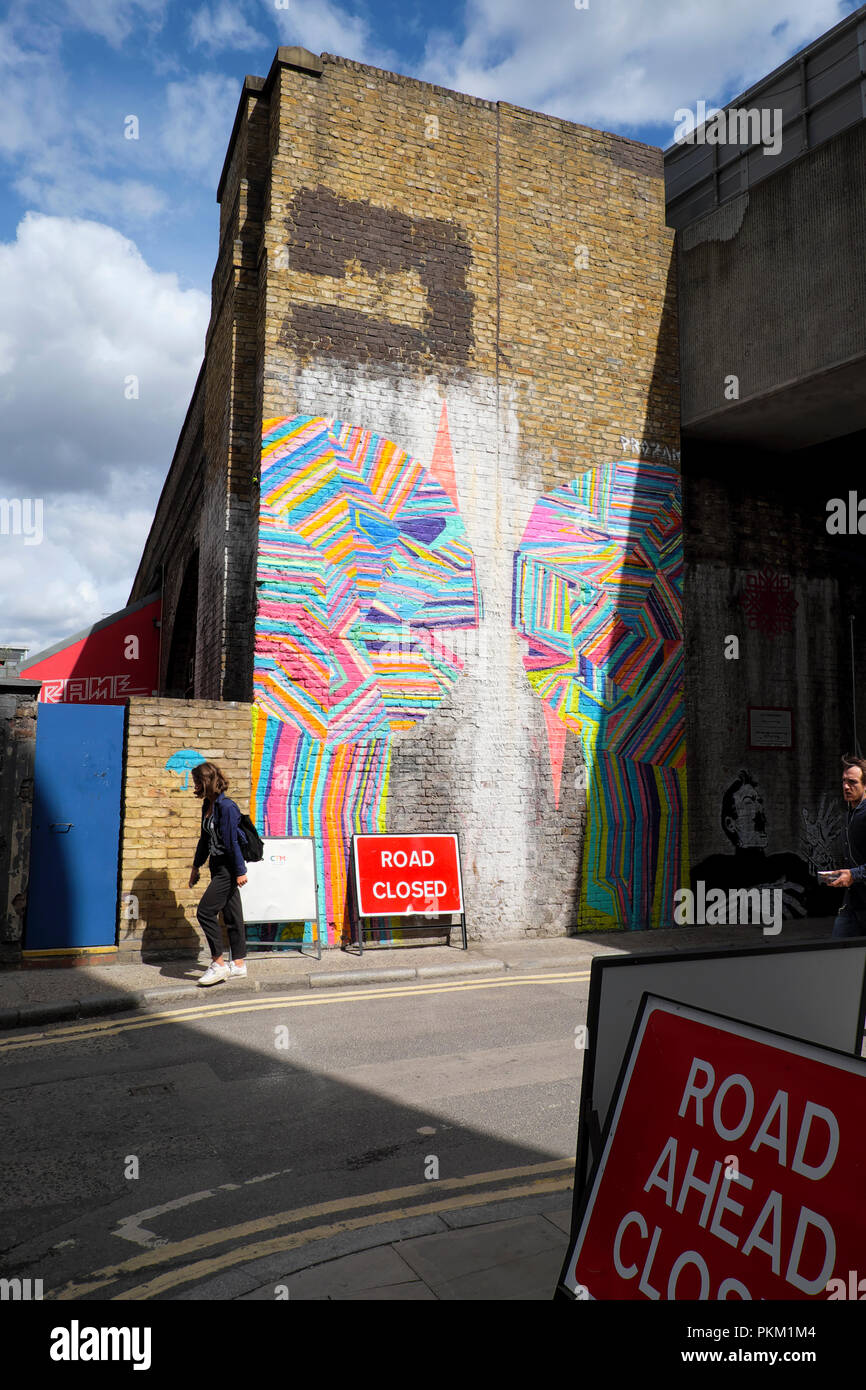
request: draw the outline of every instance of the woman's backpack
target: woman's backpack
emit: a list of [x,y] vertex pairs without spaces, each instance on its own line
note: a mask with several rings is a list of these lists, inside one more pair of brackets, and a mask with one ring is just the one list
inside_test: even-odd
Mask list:
[[244,855],[245,862],[260,862],[263,858],[264,844],[253,822],[248,814],[242,813],[240,817],[238,829],[246,846],[246,851]]

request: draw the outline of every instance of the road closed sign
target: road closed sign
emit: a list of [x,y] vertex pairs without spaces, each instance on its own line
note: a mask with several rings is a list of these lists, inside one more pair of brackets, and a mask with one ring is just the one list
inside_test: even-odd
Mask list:
[[355,835],[353,845],[358,916],[403,915],[463,913],[463,901],[457,836],[450,834],[425,835]]
[[852,1270],[866,1276],[866,1069],[863,1061],[680,1004],[646,996],[602,1148],[561,1281],[577,1298],[599,1300],[830,1300],[838,1279],[847,1280]]

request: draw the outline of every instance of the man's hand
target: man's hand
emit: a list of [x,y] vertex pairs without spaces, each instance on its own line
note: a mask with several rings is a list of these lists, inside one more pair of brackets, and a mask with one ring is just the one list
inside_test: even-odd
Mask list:
[[200,875],[198,867],[193,867],[189,880],[189,887],[192,888],[196,885],[199,880]]
[[851,886],[853,881],[851,873],[849,869],[841,869],[836,872],[836,876],[833,880],[827,879],[823,880],[831,887],[843,887],[847,888]]
[[237,886],[243,886],[248,881],[248,877],[245,873],[244,875],[237,877]]

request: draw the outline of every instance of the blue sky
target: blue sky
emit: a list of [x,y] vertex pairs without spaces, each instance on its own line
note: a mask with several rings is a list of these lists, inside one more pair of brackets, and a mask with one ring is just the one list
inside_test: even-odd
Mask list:
[[[42,501],[41,537],[0,534],[0,643],[44,647],[124,605],[202,356],[218,230],[217,184],[244,74],[266,75],[278,44],[297,44],[366,62],[493,100],[504,100],[664,146],[672,143],[677,108],[722,105],[856,8],[845,0],[728,0],[593,0],[582,10],[571,0],[449,0],[431,7],[416,0],[193,0],[14,0],[0,19],[0,436],[0,497]],[[128,116],[137,117],[138,139],[123,137]]]

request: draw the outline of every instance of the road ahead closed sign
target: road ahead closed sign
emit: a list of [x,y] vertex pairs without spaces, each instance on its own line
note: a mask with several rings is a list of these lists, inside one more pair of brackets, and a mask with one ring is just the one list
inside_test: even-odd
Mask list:
[[426,835],[355,835],[354,854],[358,911],[360,917],[383,915],[404,915],[462,913],[463,905],[457,836],[446,834]]
[[848,1281],[850,1270],[866,1277],[866,1063],[715,1015],[648,996],[644,1006],[575,1242],[562,1281],[579,1298],[624,1300],[827,1299],[834,1296],[832,1280]]

